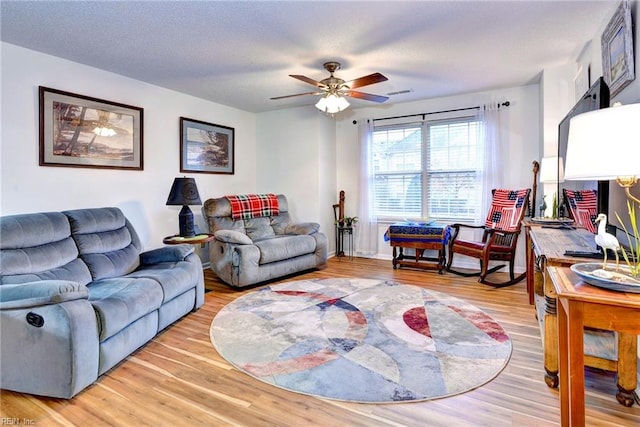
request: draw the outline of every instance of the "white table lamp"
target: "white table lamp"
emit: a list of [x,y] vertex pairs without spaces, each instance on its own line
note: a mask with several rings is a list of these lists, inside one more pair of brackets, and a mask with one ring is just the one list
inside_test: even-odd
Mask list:
[[546,157],[542,158],[540,168],[540,182],[545,183],[553,183],[564,182],[564,172],[563,159],[556,156],[552,157]]
[[640,203],[639,199],[630,194],[630,188],[634,186],[640,177],[640,103],[636,103],[593,111],[575,116],[570,122],[565,173],[565,180],[616,180],[620,186],[624,188],[627,196],[631,200]]

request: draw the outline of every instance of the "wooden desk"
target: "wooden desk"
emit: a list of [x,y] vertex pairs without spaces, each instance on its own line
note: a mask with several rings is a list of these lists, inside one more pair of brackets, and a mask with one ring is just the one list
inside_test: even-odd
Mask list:
[[[595,246],[594,235],[584,229],[579,228],[573,229],[550,228],[528,221],[523,222],[526,236],[527,287],[530,303],[533,303],[536,283],[541,283],[541,291],[544,298],[544,318],[543,345],[545,376],[544,381],[551,389],[559,386],[558,367],[558,340],[556,291],[548,274],[548,267],[567,267],[573,264],[583,262],[593,262],[593,259],[564,256],[565,250],[592,250]],[[596,357],[589,357],[586,365],[609,371],[616,371],[617,368],[615,362],[608,359]]]
[[[388,240],[393,249],[393,268],[396,269],[401,266],[425,269],[436,269],[441,275],[445,268],[445,247],[448,241],[450,233],[448,225],[435,224],[421,225],[414,223],[397,223],[391,225],[385,234],[385,240]],[[403,253],[403,248],[411,248],[415,249],[415,256],[408,256]],[[428,257],[424,255],[424,250],[432,250],[437,251],[437,257]]]
[[585,363],[584,346],[584,327],[590,327],[618,331],[618,392],[616,397],[621,404],[628,406],[633,405],[633,392],[636,387],[637,375],[637,334],[640,334],[640,294],[617,292],[598,288],[584,283],[568,268],[549,267],[548,270],[557,294],[558,302],[558,323],[559,335],[560,377],[561,421],[563,426],[581,426],[585,425],[584,372]]

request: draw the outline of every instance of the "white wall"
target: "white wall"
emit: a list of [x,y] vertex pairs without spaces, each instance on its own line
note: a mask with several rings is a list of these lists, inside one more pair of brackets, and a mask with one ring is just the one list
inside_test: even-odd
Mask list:
[[[617,1],[612,3],[610,13],[603,17],[599,28],[577,58],[572,59],[568,64],[544,71],[543,79],[545,88],[543,101],[544,109],[543,118],[545,125],[544,139],[545,143],[544,151],[545,155],[554,155],[557,151],[557,125],[577,101],[575,87],[575,81],[577,73],[581,68],[585,73],[589,68],[591,77],[588,83],[590,85],[603,75],[602,62],[602,51],[601,36],[620,3]],[[634,30],[635,79],[618,94],[611,99],[611,104],[618,101],[624,104],[636,103],[640,102],[640,33],[637,29],[640,22],[640,8],[637,1],[630,2],[632,19]],[[610,192],[609,223],[619,223],[612,215],[617,211],[624,219],[626,211],[626,197],[623,191],[615,182],[610,181]],[[640,184],[631,191],[640,198]],[[636,213],[640,223],[640,212]],[[552,145],[546,142],[553,141]]]
[[[511,188],[531,188],[533,179],[532,162],[540,158],[541,139],[539,121],[539,91],[538,84],[462,95],[386,106],[384,105],[352,110],[350,114],[337,122],[336,136],[337,142],[337,178],[338,190],[346,191],[345,206],[346,215],[356,215],[357,209],[358,179],[357,163],[357,125],[353,125],[353,120],[362,120],[439,111],[483,105],[487,103],[510,101],[510,106],[501,111],[504,125],[507,131],[504,135],[507,142],[508,150],[504,155],[509,161],[509,166],[505,173],[505,178]],[[391,258],[391,249],[382,237],[389,224],[379,224],[379,256],[386,258]],[[518,250],[517,268],[522,271],[525,265],[523,248]]]
[[[570,58],[565,66],[543,72],[542,87],[534,85],[400,104],[348,109],[334,121],[310,106],[277,111],[256,115],[151,85],[101,70],[4,43],[0,44],[2,59],[1,91],[0,214],[5,215],[16,213],[113,205],[121,207],[134,224],[147,248],[160,246],[163,237],[177,232],[178,207],[164,206],[174,177],[183,175],[179,173],[179,117],[183,116],[235,128],[235,175],[190,174],[196,179],[202,199],[226,194],[271,191],[287,194],[295,220],[320,222],[333,248],[333,215],[331,206],[338,201],[338,191],[346,190],[346,213],[351,216],[357,213],[357,127],[351,121],[451,109],[507,100],[512,104],[505,111],[509,133],[511,167],[507,172],[507,179],[513,186],[530,187],[532,183],[531,162],[540,159],[557,137],[557,124],[573,103],[574,71],[585,62],[590,62],[594,79],[601,73],[600,34],[611,16],[603,17],[602,28],[579,58]],[[38,89],[40,85],[144,108],[144,171],[105,170],[38,166]],[[625,103],[640,102],[640,77],[615,98]],[[640,68],[639,32],[635,31],[636,68]],[[388,258],[391,251],[380,235],[380,252]],[[192,207],[199,226],[204,229],[199,207]],[[637,1],[632,5],[634,23],[639,23]],[[612,2],[612,15],[618,2]]]
[[[256,123],[254,114],[231,108],[100,70],[2,42],[1,85],[1,133],[0,214],[5,215],[28,212],[51,211],[90,207],[115,206],[122,208],[137,230],[146,249],[161,246],[163,237],[177,233],[179,207],[165,205],[173,179],[180,176],[179,153],[179,117],[182,116],[235,128],[235,175],[187,174],[196,180],[202,200],[227,194],[256,191]],[[56,167],[42,167],[38,165],[38,86],[44,86],[144,108],[144,171],[133,171]],[[198,224],[204,232],[204,225],[199,206],[191,206]]]
[[332,204],[337,203],[335,172],[335,126],[332,120],[312,106],[306,106],[257,114],[257,143],[256,148],[258,161],[257,168],[257,191],[280,193],[287,195],[292,219],[296,222],[319,222],[322,231],[331,236],[333,224]]
[[[632,34],[634,34],[635,74],[635,79],[619,93],[611,99],[611,105],[615,102],[620,102],[623,104],[640,103],[640,31],[637,29],[640,22],[640,8],[637,1],[631,2],[631,10],[632,20],[634,27]],[[601,35],[609,21],[615,12],[619,3],[617,1],[611,11],[610,15],[604,17],[600,29],[590,44],[590,48],[579,60],[582,67],[591,67],[593,81],[603,74],[602,67],[602,56]],[[618,212],[623,220],[627,217],[626,198],[623,190],[612,180],[609,185],[610,191],[609,222],[619,225],[619,221],[614,217],[614,212]],[[632,192],[636,197],[640,197],[640,185],[637,185]],[[640,222],[640,211],[636,210],[637,222]],[[597,70],[594,75],[594,69]]]

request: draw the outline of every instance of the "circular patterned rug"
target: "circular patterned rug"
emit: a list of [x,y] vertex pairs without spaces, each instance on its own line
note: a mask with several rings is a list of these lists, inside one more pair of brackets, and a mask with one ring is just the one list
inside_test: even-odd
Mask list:
[[238,298],[223,308],[213,320],[210,331],[211,341],[220,355],[237,368],[262,381],[292,391],[337,400],[376,403],[416,401],[440,398],[465,392],[481,386],[496,377],[508,363],[512,349],[511,340],[499,324],[480,309],[458,298],[419,287],[369,279],[341,278],[290,282],[262,288]]

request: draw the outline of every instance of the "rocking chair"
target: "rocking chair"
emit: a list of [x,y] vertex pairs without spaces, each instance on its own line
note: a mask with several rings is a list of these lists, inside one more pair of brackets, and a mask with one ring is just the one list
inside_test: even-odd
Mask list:
[[[530,189],[515,190],[495,189],[491,191],[493,198],[490,211],[484,225],[452,224],[448,255],[447,271],[466,277],[479,276],[479,282],[497,287],[509,286],[518,283],[526,277],[526,271],[515,278],[514,266],[516,247],[521,228],[522,221],[529,204]],[[480,259],[480,272],[466,272],[456,271],[451,269],[454,253]],[[493,282],[486,279],[487,275],[497,271],[506,265],[499,265],[489,269],[489,261],[509,261],[509,270],[510,280],[503,282]],[[481,242],[458,239],[461,229],[483,229],[483,236]]]

